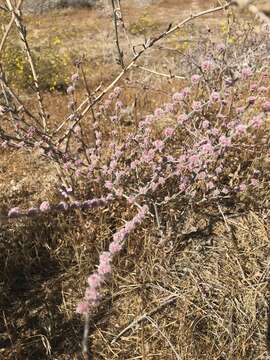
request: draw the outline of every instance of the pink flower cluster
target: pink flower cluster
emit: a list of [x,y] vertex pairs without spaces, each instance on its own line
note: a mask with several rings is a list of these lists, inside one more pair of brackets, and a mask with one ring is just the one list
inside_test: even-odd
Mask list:
[[143,221],[147,214],[149,210],[145,204],[140,210],[132,220],[128,222],[118,231],[113,235],[113,240],[109,246],[109,251],[106,251],[100,254],[99,259],[99,264],[96,272],[89,276],[87,282],[88,282],[88,286],[85,291],[84,299],[77,305],[76,312],[80,314],[84,314],[88,313],[93,306],[97,305],[101,297],[101,285],[105,282],[107,277],[112,271],[111,263],[114,255],[115,255],[121,251],[124,241],[129,234]]
[[12,219],[26,217],[31,217],[39,215],[50,212],[61,212],[76,209],[81,209],[83,210],[92,209],[105,206],[112,200],[112,195],[110,194],[106,197],[98,198],[90,199],[92,200],[75,201],[69,204],[63,200],[57,204],[52,205],[47,201],[42,202],[39,208],[35,207],[32,207],[26,210],[22,210],[18,207],[11,208],[8,213],[7,218]]

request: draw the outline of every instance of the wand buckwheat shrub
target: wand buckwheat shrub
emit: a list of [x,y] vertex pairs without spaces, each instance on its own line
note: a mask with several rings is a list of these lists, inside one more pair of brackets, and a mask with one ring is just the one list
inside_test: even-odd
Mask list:
[[[156,241],[156,231],[170,226],[172,219],[171,214],[176,210],[182,214],[198,207],[203,207],[205,211],[220,210],[220,205],[235,208],[261,208],[265,206],[265,195],[269,189],[269,172],[262,161],[269,156],[270,127],[269,122],[270,103],[269,84],[269,56],[270,46],[268,29],[263,30],[259,37],[235,25],[235,34],[239,39],[239,43],[230,43],[227,38],[214,40],[202,34],[201,41],[191,46],[183,60],[179,60],[186,79],[173,82],[172,90],[166,91],[162,101],[157,100],[150,110],[144,108],[138,110],[127,95],[128,80],[123,80],[119,85],[116,81],[98,96],[95,92],[90,93],[82,59],[74,62],[75,70],[66,89],[67,116],[53,127],[46,112],[42,114],[29,110],[14,93],[3,75],[0,79],[7,98],[11,99],[6,105],[5,111],[0,111],[0,144],[2,152],[25,152],[31,156],[35,151],[47,166],[55,166],[59,175],[54,186],[56,195],[43,199],[41,203],[22,207],[14,202],[2,217],[7,220],[41,216],[52,217],[59,213],[66,214],[81,211],[91,217],[105,209],[108,214],[120,213],[120,220],[106,238],[96,264],[89,264],[89,274],[85,280],[85,289],[78,291],[78,303],[75,310],[89,320],[89,315],[97,311],[113,272],[117,257],[121,257],[127,242],[136,232],[136,242],[145,231]],[[84,81],[88,96],[86,100],[79,102],[79,88]],[[141,89],[140,99],[146,97],[147,90]],[[38,99],[41,110],[43,98],[39,95]],[[91,116],[85,117],[90,108]]]

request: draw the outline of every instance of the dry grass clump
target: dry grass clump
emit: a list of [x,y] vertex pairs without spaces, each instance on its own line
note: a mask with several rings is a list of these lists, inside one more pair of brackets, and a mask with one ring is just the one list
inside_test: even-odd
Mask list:
[[[225,215],[225,223],[221,214],[205,215],[191,213],[185,223],[185,231],[173,229],[173,233],[166,234],[166,245],[160,246],[156,235],[146,230],[130,237],[124,253],[114,264],[114,275],[98,311],[93,317],[90,324],[90,352],[94,359],[175,358],[175,351],[180,359],[242,359],[267,358],[266,344],[267,312],[269,297],[269,260],[269,225],[263,218],[251,211],[244,214]],[[74,301],[80,288],[84,286],[83,279],[97,261],[99,251],[106,247],[112,225],[112,214],[106,212],[96,220],[94,214],[73,216],[68,220],[60,216],[56,220],[44,219],[2,228],[1,240],[5,265],[4,285],[2,292],[1,306],[5,311],[2,331],[3,341],[3,358],[80,359],[80,344],[82,323],[74,313]],[[138,322],[112,344],[117,335],[138,318]],[[180,215],[172,214],[181,221]]]

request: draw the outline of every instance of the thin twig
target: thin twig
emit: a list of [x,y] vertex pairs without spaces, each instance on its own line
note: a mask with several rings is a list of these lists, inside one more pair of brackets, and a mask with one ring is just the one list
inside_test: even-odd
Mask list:
[[183,76],[181,76],[172,74],[168,74],[155,71],[156,70],[149,69],[145,67],[137,65],[135,65],[135,67],[142,70],[153,74],[156,75],[164,77],[171,79],[187,79]]
[[30,48],[27,39],[25,26],[22,24],[20,11],[15,9],[10,0],[6,0],[7,5],[9,9],[12,13],[15,19],[15,23],[17,27],[21,40],[23,44],[31,70],[33,78],[38,102],[39,106],[40,114],[43,124],[44,131],[46,131],[47,127],[47,117],[45,111],[41,94],[40,89],[38,77],[35,67],[34,62]]
[[176,295],[171,295],[167,300],[163,302],[148,313],[143,314],[143,315],[138,318],[134,320],[124,329],[116,336],[114,338],[111,342],[111,344],[115,343],[118,340],[126,333],[143,321],[147,320],[147,318],[153,315],[165,307],[173,303],[177,300],[178,296]]
[[88,312],[85,316],[84,331],[82,343],[82,348],[84,359],[87,360],[89,359],[88,348],[88,342],[89,326],[89,322],[90,320]]
[[118,28],[118,9],[116,9],[115,4],[115,0],[111,0],[113,12],[114,27],[115,33],[115,41],[119,57],[118,58],[118,62],[124,70],[125,65],[124,64],[124,54],[120,47],[119,35]]
[[125,36],[129,45],[130,51],[131,49],[131,52],[133,47],[130,39],[128,33],[123,16],[123,13],[121,5],[121,0],[118,0],[119,11],[118,14],[118,18],[121,23],[123,30]]
[[146,318],[158,331],[164,338],[167,342],[171,348],[175,355],[177,360],[181,360],[181,359],[180,355],[176,352],[175,348],[170,340],[161,330],[154,320],[149,316],[146,317]]
[[[15,17],[13,13],[12,12],[12,16],[10,21],[2,38],[0,45],[0,56],[1,58],[1,54],[4,47],[4,45],[8,37],[10,31],[12,27],[13,23],[15,19]],[[21,7],[23,0],[19,0],[18,5],[17,3],[16,10],[14,11],[19,11]]]

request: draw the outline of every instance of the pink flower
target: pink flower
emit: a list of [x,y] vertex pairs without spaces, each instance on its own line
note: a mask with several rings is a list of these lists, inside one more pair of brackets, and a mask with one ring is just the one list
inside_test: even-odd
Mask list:
[[110,108],[109,107],[112,103],[113,102],[109,99],[106,99],[104,102],[104,108],[106,109]]
[[112,190],[113,186],[113,183],[110,181],[105,181],[105,188],[109,189],[107,190]]
[[220,193],[219,189],[215,189],[212,194],[214,197],[217,197]]
[[219,102],[221,98],[220,95],[220,93],[216,91],[213,91],[210,96],[210,101],[213,102]]
[[202,123],[202,128],[204,129],[208,128],[210,124],[208,120],[204,120]]
[[173,97],[172,98],[175,103],[181,102],[183,100],[183,96],[182,93],[176,92],[178,93],[173,94]]
[[219,144],[223,147],[227,147],[231,145],[231,138],[229,137],[227,137],[223,135],[219,138]]
[[104,252],[100,254],[99,257],[99,263],[102,264],[109,264],[111,260],[111,253],[108,251],[102,251]]
[[135,196],[130,195],[127,199],[127,200],[129,204],[133,204],[134,203],[136,199]]
[[264,86],[262,86],[258,88],[258,93],[261,94],[266,93],[268,90],[268,88]]
[[199,82],[201,78],[201,76],[197,74],[195,74],[191,76],[191,81],[193,85],[199,83]]
[[188,119],[188,115],[186,114],[182,114],[180,115],[179,115],[177,119],[177,123],[180,125],[184,124]]
[[71,82],[76,83],[79,79],[79,75],[80,74],[76,73],[72,75],[71,78]]
[[122,101],[118,100],[119,101],[116,101],[115,105],[115,109],[118,110],[123,108],[123,104]]
[[261,127],[262,123],[263,125],[263,118],[259,115],[252,118],[254,119],[251,120],[251,124],[249,124],[255,128],[257,128]]
[[8,217],[11,218],[15,218],[21,215],[19,214],[21,213],[19,207],[15,207],[11,209],[10,210],[8,213]]
[[91,275],[90,275],[87,280],[88,283],[90,287],[95,288],[99,287],[100,286],[102,282],[102,278],[99,274],[95,273]]
[[239,107],[237,108],[236,109],[236,113],[238,114],[240,114],[244,113],[245,109],[245,107]]
[[114,91],[114,95],[117,97],[121,94],[122,90],[120,87],[115,87]]
[[111,122],[113,122],[114,123],[118,121],[118,116],[114,115],[115,116],[110,116],[110,118]]
[[109,246],[109,250],[111,254],[115,254],[121,251],[122,247],[122,246],[119,242],[115,241],[113,241]]
[[136,160],[135,160],[131,162],[130,167],[130,168],[134,170],[137,166],[138,165],[138,161]]
[[168,128],[165,128],[163,132],[166,137],[171,137],[173,135],[174,131],[174,129],[170,127],[166,127]]
[[253,73],[250,67],[246,67],[242,69],[241,75],[243,80],[245,80],[252,76],[253,74]]
[[86,288],[85,293],[85,298],[88,302],[92,303],[96,303],[97,302],[99,298],[99,294],[96,288],[90,287],[88,288]]
[[258,85],[256,83],[252,83],[250,86],[250,90],[251,92],[255,92],[258,88]]
[[160,185],[164,185],[166,181],[165,178],[161,177],[160,177],[158,181],[159,186]]
[[201,146],[201,148],[202,152],[208,154],[213,155],[214,153],[214,149],[210,141],[207,141],[206,143]]
[[105,275],[111,273],[112,269],[110,264],[108,263],[100,263],[98,267],[98,274],[103,275]]
[[146,205],[144,205],[141,209],[138,215],[139,217],[139,218],[143,219],[145,216],[149,211],[149,207]]
[[113,235],[113,241],[115,242],[119,242],[123,241],[125,237],[125,232],[124,234],[123,229],[120,230]]
[[87,313],[89,310],[89,305],[86,301],[82,301],[84,302],[80,302],[77,306],[76,311],[76,313],[81,314],[87,314]]
[[262,105],[262,107],[263,111],[268,112],[270,111],[270,101],[265,101]]
[[73,87],[72,85],[68,87],[67,90],[67,94],[70,95],[74,93],[75,91],[74,85]]
[[247,97],[249,98],[247,99],[249,104],[252,105],[254,104],[257,98],[254,96],[249,96],[251,97]]
[[125,238],[130,232],[131,234],[132,229],[133,231],[135,227],[135,223],[131,221],[128,221],[125,225],[122,230],[124,234]]
[[5,149],[8,147],[8,143],[6,140],[1,142],[1,146],[4,150]]
[[48,201],[45,201],[41,203],[40,207],[40,211],[43,212],[48,212],[50,209],[50,205]]
[[184,88],[181,92],[181,93],[184,99],[185,98],[191,93],[191,91],[189,87],[188,87]]
[[183,181],[179,186],[179,190],[182,192],[184,192],[187,188],[187,183]]
[[235,131],[236,135],[238,135],[246,133],[246,126],[243,124],[239,124],[235,127]]
[[219,135],[219,133],[220,133],[218,128],[211,128],[209,131],[209,133],[215,136]]
[[202,180],[206,179],[206,173],[203,171],[199,173],[198,172],[197,179]]
[[143,151],[145,152],[142,154],[142,160],[145,162],[150,162],[154,159],[155,153],[155,149],[151,149],[147,151]]
[[147,189],[144,187],[140,187],[139,190],[139,195],[145,195],[147,193]]
[[200,111],[202,107],[202,105],[201,101],[193,101],[192,105],[192,109],[195,111]]
[[215,186],[213,182],[211,181],[210,181],[206,184],[208,189],[208,190],[212,190]]
[[247,187],[244,183],[241,183],[239,187],[239,190],[242,191],[246,191]]
[[193,154],[195,155],[191,155],[188,159],[188,165],[190,170],[191,170],[201,165],[201,160],[199,155],[197,154]]
[[173,96],[173,100],[175,103],[183,101],[190,93],[191,91],[189,87],[184,88],[179,94],[179,92],[174,94]]
[[155,117],[159,118],[160,117],[164,115],[164,111],[160,108],[157,108],[154,113]]
[[215,171],[217,175],[221,174],[223,170],[223,168],[224,167],[221,166],[217,167]]
[[76,177],[80,177],[82,172],[80,169],[76,169],[75,174]]
[[159,149],[160,153],[163,149],[165,144],[164,143],[162,140],[156,140],[154,143],[155,146],[158,151]]
[[174,109],[174,105],[171,103],[167,103],[164,107],[164,111],[167,113],[173,113]]
[[259,182],[257,179],[253,178],[251,180],[251,184],[254,186],[258,186]]
[[212,61],[208,60],[206,60],[202,62],[201,67],[204,72],[209,72],[213,69],[214,65]]

